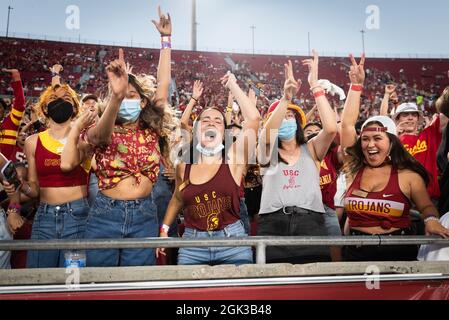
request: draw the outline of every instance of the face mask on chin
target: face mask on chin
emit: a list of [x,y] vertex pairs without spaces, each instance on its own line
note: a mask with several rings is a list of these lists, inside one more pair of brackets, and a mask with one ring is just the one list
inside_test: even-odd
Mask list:
[[132,123],[136,122],[139,118],[142,111],[141,104],[141,100],[139,99],[124,99],[121,104],[120,109],[118,114],[118,118],[122,120],[125,123]]
[[217,155],[222,152],[223,149],[225,148],[223,144],[221,144],[216,147],[212,149],[210,148],[206,148],[201,145],[201,143],[198,143],[197,147],[196,145],[196,150],[206,157],[212,157]]
[[72,103],[68,102],[61,98],[58,99],[50,103],[47,107],[47,111],[46,115],[56,123],[58,124],[62,124],[66,122],[73,117],[73,107]]

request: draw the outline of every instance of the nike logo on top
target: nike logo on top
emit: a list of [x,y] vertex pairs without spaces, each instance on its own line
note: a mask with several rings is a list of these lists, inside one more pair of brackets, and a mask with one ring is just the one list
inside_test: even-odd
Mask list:
[[393,194],[383,194],[383,198],[387,198],[392,197],[395,195]]

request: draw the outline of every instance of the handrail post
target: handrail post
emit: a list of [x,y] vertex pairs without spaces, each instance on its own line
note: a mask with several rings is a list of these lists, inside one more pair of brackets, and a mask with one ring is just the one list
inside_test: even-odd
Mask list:
[[256,247],[256,263],[260,265],[265,265],[266,263],[266,246],[265,242],[259,242]]

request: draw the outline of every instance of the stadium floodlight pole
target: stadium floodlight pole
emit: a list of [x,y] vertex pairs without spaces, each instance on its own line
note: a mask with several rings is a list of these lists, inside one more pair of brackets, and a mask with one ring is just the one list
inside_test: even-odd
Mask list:
[[8,12],[7,23],[6,38],[8,38],[9,34],[9,28],[10,20],[10,16],[11,10],[15,9],[10,6],[8,6]]
[[191,46],[191,50],[193,51],[197,51],[197,28],[196,9],[196,0],[192,0],[192,30],[191,39],[192,41]]
[[249,27],[252,29],[252,47],[253,57],[255,54],[255,32],[256,26],[253,25]]
[[362,36],[362,41],[363,53],[365,53],[365,35],[366,31],[362,29],[360,32],[361,32]]
[[310,32],[308,32],[308,55],[311,56],[311,41]]

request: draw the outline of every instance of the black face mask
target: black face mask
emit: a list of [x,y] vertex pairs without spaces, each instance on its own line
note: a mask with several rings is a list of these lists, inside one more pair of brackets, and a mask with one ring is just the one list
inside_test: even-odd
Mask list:
[[309,141],[317,136],[319,133],[314,133],[312,134],[307,137],[307,141]]
[[67,121],[72,117],[73,113],[73,105],[69,102],[66,101],[61,98],[58,99],[50,103],[47,107],[47,113],[46,115],[52,119],[55,122],[59,124],[65,123]]

